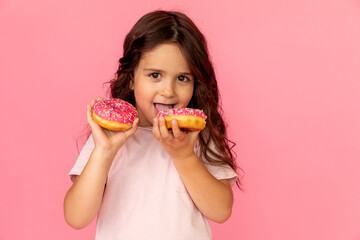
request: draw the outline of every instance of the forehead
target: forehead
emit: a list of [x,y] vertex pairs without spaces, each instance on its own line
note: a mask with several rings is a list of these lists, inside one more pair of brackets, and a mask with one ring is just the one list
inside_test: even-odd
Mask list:
[[157,68],[165,70],[184,71],[190,71],[189,65],[184,57],[180,48],[177,44],[171,43],[164,43],[158,45],[152,49],[142,54],[139,64],[140,68]]

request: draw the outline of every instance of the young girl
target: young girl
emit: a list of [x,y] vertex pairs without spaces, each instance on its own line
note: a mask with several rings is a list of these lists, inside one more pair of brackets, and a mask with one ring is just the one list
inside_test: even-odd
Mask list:
[[[120,60],[116,78],[110,82],[111,97],[123,99],[135,105],[139,114],[131,129],[125,132],[114,132],[102,128],[93,121],[91,111],[94,100],[87,106],[87,120],[92,132],[69,175],[74,183],[64,199],[64,212],[67,223],[77,230],[86,226],[97,216],[96,239],[211,239],[211,231],[207,219],[220,223],[224,222],[230,217],[233,203],[232,183],[237,182],[236,166],[226,134],[225,124],[220,113],[218,88],[213,68],[208,56],[205,38],[191,20],[181,12],[156,11],[144,15],[134,26],[125,39],[123,56]],[[205,129],[199,132],[183,132],[179,128],[175,119],[172,123],[172,131],[167,130],[164,119],[155,117],[158,112],[164,109],[185,107],[202,109],[208,117]]]

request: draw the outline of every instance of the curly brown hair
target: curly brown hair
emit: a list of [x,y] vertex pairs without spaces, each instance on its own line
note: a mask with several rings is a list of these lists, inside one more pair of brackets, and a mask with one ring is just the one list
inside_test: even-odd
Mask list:
[[[119,59],[119,66],[114,79],[106,83],[110,84],[110,95],[114,98],[120,98],[135,105],[135,100],[134,93],[130,88],[132,80],[134,76],[134,72],[139,63],[142,54],[152,49],[159,44],[164,43],[177,43],[189,65],[190,69],[195,77],[194,92],[190,101],[188,107],[202,109],[207,116],[207,123],[205,129],[199,133],[199,141],[201,156],[205,158],[210,164],[217,165],[222,165],[227,164],[237,172],[242,169],[237,166],[232,148],[236,145],[231,141],[227,137],[226,127],[223,119],[221,106],[218,104],[220,99],[215,73],[211,62],[209,58],[206,39],[191,19],[181,12],[158,10],[147,14],[141,17],[136,23],[126,37],[123,46],[123,57]],[[216,151],[213,151],[209,146],[210,142],[214,143]],[[241,183],[238,177],[237,186],[242,190]]]

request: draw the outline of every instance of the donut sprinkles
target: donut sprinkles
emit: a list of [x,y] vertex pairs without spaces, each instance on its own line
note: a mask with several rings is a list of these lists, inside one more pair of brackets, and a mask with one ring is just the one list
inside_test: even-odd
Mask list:
[[198,116],[198,117],[206,119],[207,117],[202,110],[190,108],[175,108],[173,109],[166,110],[164,111],[160,111],[158,114],[159,118],[161,116],[165,117],[166,116],[186,115],[194,116]]
[[98,98],[95,103],[93,107],[93,117],[95,121],[101,126],[108,129],[116,131],[124,131],[132,127],[133,122],[138,115],[135,107],[129,103],[121,99],[113,98]]

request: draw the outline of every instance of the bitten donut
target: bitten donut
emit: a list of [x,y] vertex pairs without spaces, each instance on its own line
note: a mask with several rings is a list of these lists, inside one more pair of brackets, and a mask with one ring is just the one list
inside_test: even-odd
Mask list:
[[203,130],[206,124],[206,121],[205,121],[207,117],[202,110],[190,108],[173,108],[175,109],[170,109],[162,111],[160,111],[157,115],[157,117],[163,116],[165,119],[166,125],[168,129],[172,128],[171,124],[171,120],[173,119],[177,120],[177,122],[181,130],[190,131],[198,131]]
[[125,131],[131,128],[135,118],[137,117],[137,112],[135,107],[129,103],[121,99],[113,98],[107,99],[109,98],[100,98],[96,100],[96,101],[93,107],[93,111],[92,115],[95,122],[102,127],[110,130],[117,131]]

